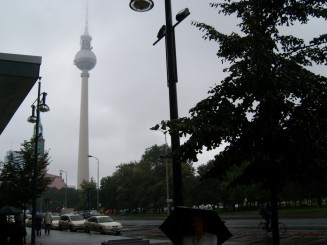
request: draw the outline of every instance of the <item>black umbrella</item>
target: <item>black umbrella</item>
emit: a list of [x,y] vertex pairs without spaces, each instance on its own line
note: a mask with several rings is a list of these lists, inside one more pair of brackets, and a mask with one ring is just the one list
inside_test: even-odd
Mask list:
[[220,218],[216,211],[210,210],[189,208],[185,207],[176,207],[166,219],[159,227],[175,245],[181,245],[184,236],[189,235],[191,232],[192,217],[196,215],[200,215],[204,218],[205,228],[206,232],[216,234],[218,239],[217,245],[223,244],[226,240],[230,238],[232,235],[227,228],[224,223]]
[[43,214],[39,212],[36,212],[36,218],[38,218],[42,219],[43,218]]
[[3,206],[5,207],[1,207],[0,210],[0,214],[5,215],[10,215],[21,214],[21,210],[17,208],[9,206]]

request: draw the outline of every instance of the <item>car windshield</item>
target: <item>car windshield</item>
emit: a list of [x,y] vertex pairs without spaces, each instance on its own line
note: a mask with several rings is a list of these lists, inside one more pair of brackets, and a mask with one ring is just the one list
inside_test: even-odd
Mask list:
[[111,217],[107,216],[102,216],[104,217],[99,217],[98,220],[99,223],[112,222],[114,221]]
[[70,216],[70,218],[72,221],[76,221],[83,220],[83,218],[81,216],[77,215],[75,216]]

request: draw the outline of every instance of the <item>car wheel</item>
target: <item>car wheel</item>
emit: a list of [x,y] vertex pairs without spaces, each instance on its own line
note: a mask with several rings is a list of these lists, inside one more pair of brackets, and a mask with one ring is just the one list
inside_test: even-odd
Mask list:
[[104,234],[104,231],[102,227],[100,227],[99,230],[100,233],[103,234]]
[[120,235],[121,233],[122,232],[118,231],[117,230],[116,235]]
[[60,230],[58,231],[62,231],[63,230],[61,226],[59,225],[58,229]]
[[69,230],[72,232],[74,232],[74,230],[72,226],[69,226]]
[[90,233],[90,231],[89,227],[86,226],[84,230],[86,233]]

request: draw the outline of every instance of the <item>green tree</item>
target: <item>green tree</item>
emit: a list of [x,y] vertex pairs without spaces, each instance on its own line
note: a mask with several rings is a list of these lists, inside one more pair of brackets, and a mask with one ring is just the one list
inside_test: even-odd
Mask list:
[[141,170],[137,166],[137,162],[131,162],[126,164],[122,164],[117,167],[117,171],[112,176],[118,179],[118,183],[116,194],[116,198],[117,204],[120,209],[127,209],[131,211],[139,209],[140,204],[139,199],[139,195],[141,191],[142,185],[143,180],[145,179],[143,174]]
[[105,196],[106,204],[111,208],[116,208],[129,210],[131,212],[139,212],[137,211],[145,212],[154,210],[161,211],[165,205],[166,201],[166,191],[165,158],[166,146],[160,146],[155,145],[146,149],[139,162],[134,161],[129,163],[120,164],[111,177],[107,177],[101,184],[101,195]]
[[193,25],[203,31],[205,39],[217,42],[219,46],[217,54],[229,67],[225,69],[227,76],[222,82],[209,91],[209,97],[200,102],[190,110],[190,117],[161,123],[161,129],[178,130],[181,135],[190,135],[189,140],[179,148],[178,155],[183,159],[197,160],[197,155],[204,148],[211,150],[227,142],[227,147],[215,157],[216,166],[211,171],[217,175],[223,174],[234,165],[244,165],[243,172],[234,180],[235,184],[245,184],[260,183],[271,192],[272,211],[273,243],[279,245],[277,201],[277,194],[288,179],[296,179],[311,178],[318,174],[322,179],[326,174],[326,88],[326,78],[310,71],[306,68],[315,63],[319,65],[327,63],[327,35],[323,33],[307,41],[301,38],[289,35],[284,35],[279,31],[282,27],[286,29],[294,24],[303,25],[316,18],[327,19],[325,0],[305,1],[296,1],[248,0],[232,1],[228,0],[223,3],[211,4],[211,6],[219,9],[218,14],[235,15],[240,19],[239,33],[223,34],[207,24],[193,21]]
[[[34,152],[34,145],[30,142],[25,142],[20,150],[15,155],[11,151],[7,157],[8,161],[4,162],[1,170],[0,178],[2,182],[0,186],[1,200],[2,204],[15,206],[24,208],[32,198],[32,180],[34,172],[35,157]],[[52,181],[52,178],[46,176],[47,167],[50,160],[48,150],[43,153],[39,153],[37,161],[37,170],[36,174],[37,178],[37,188],[36,192],[38,198],[47,190],[48,186]]]
[[[169,155],[170,149],[167,145],[155,145],[146,149],[139,162],[134,161],[127,163],[123,163],[118,166],[116,171],[110,176],[101,180],[101,189],[100,193],[102,202],[106,208],[125,209],[131,212],[162,212],[167,205],[166,201],[167,197],[167,189],[166,166],[168,166],[168,184],[170,193],[169,198],[172,196],[172,171],[171,160]],[[192,190],[194,177],[194,170],[189,162],[182,165],[183,171],[183,179],[187,190]],[[192,203],[191,199],[188,203]]]
[[114,176],[108,176],[106,177],[101,179],[100,199],[102,204],[102,206],[105,210],[105,211],[109,209],[113,210],[117,210],[118,208],[117,199],[118,179]]
[[[64,206],[65,202],[66,188],[64,188],[58,189],[53,187],[48,189],[37,202],[37,210],[40,210],[41,212],[50,211],[54,213],[59,213]],[[80,192],[82,191],[72,188],[68,188],[67,191],[67,207],[69,208],[73,208],[78,211],[81,207]],[[46,200],[49,200],[49,203],[46,202]]]
[[[142,202],[147,204],[148,207],[157,212],[162,212],[166,204],[167,195],[166,174],[166,167],[168,168],[168,176],[170,176],[170,166],[171,160],[168,154],[170,153],[171,149],[166,145],[154,145],[154,146],[147,148],[141,158],[139,163],[139,167],[142,168],[145,174],[145,178],[143,181],[143,186],[148,190],[147,196],[142,196]],[[168,187],[171,191],[171,178],[168,177]],[[166,166],[166,162],[167,161],[168,166]]]
[[80,205],[78,208],[78,210],[90,210],[94,209],[95,210],[97,209],[96,200],[96,195],[97,191],[96,186],[96,182],[91,177],[91,181],[82,181],[81,185],[80,196]]

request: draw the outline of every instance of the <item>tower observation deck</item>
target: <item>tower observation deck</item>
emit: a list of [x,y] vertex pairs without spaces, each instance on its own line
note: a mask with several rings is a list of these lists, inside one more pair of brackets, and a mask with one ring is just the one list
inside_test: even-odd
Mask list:
[[75,56],[74,63],[78,68],[79,69],[83,71],[89,71],[95,67],[96,63],[96,57],[92,50],[91,43],[92,37],[89,35],[88,30],[88,25],[86,21],[85,33],[81,36],[80,44],[81,48],[77,53]]

